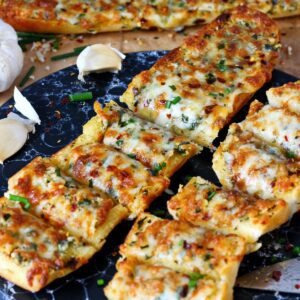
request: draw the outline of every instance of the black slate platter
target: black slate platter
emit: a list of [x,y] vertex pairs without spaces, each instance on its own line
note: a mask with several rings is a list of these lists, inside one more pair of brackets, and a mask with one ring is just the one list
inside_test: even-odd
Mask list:
[[[124,62],[122,71],[117,74],[93,74],[86,77],[86,83],[80,82],[77,78],[77,67],[73,66],[57,72],[48,76],[26,88],[23,93],[30,101],[36,109],[42,121],[42,125],[37,127],[37,132],[29,138],[25,146],[15,155],[0,166],[0,196],[6,191],[8,178],[38,155],[49,156],[70,142],[81,133],[83,124],[94,115],[93,108],[93,101],[78,103],[68,103],[67,95],[77,92],[92,91],[95,99],[103,103],[111,99],[116,100],[126,88],[132,77],[141,71],[150,68],[166,51],[153,51],[128,54]],[[31,299],[74,300],[84,300],[105,299],[102,287],[97,286],[97,279],[104,279],[106,284],[112,277],[115,272],[115,263],[118,258],[117,249],[123,241],[133,222],[123,221],[110,235],[103,249],[94,256],[89,263],[77,271],[61,279],[55,281],[40,292],[33,294],[22,289],[0,278],[0,299],[18,299],[27,300]],[[246,273],[259,267],[281,261],[296,256],[291,245],[300,246],[300,215],[298,214],[287,224],[269,234],[262,237],[261,241],[263,245],[259,251],[245,257],[241,265],[240,274]],[[201,154],[193,158],[178,172],[172,177],[171,190],[177,192],[178,184],[185,184],[188,176],[199,175],[218,184],[216,176],[211,167],[212,153],[206,148]],[[300,300],[300,289],[298,294],[280,294],[273,292],[264,292],[247,289],[236,288],[234,299],[287,299]],[[275,69],[272,81],[263,87],[254,97],[262,101],[266,101],[265,91],[272,86],[278,86],[290,81],[295,81],[296,78]],[[151,206],[150,211],[162,217],[169,217],[166,211],[166,201],[171,197],[164,193]],[[0,118],[4,117],[12,109],[13,99],[0,108]],[[248,110],[248,106],[244,108],[234,120],[238,122],[244,118]],[[216,146],[223,140],[226,135],[227,128],[225,128],[216,142]]]

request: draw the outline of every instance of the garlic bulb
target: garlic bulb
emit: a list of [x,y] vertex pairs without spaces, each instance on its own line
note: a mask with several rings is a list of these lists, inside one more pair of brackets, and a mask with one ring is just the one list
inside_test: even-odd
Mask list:
[[89,73],[94,72],[115,72],[121,70],[122,64],[122,60],[126,57],[121,52],[114,48],[109,45],[100,44],[96,44],[87,47],[81,52],[77,59],[77,66],[79,71],[78,80],[84,81],[83,76]]
[[8,89],[16,78],[20,73],[22,69],[23,65],[23,53],[18,43],[18,39],[17,35],[15,31],[11,26],[4,22],[0,18],[0,93]]

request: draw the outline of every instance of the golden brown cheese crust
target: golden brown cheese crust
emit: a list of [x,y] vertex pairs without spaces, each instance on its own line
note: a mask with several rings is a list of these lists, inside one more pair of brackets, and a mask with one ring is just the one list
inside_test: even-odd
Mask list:
[[129,258],[117,263],[117,272],[109,284],[104,290],[107,298],[113,300],[142,300],[140,299],[147,300],[159,299],[163,300],[176,299],[194,300],[199,299],[207,300],[212,299],[228,299],[219,288],[219,283],[207,274],[199,274],[199,280],[193,280],[195,273],[181,273],[162,266],[145,264],[133,258]]
[[130,210],[132,217],[145,210],[155,198],[159,196],[168,186],[169,180],[163,177],[151,175],[150,171],[144,167],[141,163],[103,144],[89,144],[77,146],[75,141],[54,155],[52,156],[52,160],[63,170],[69,175],[83,184],[92,186],[109,194],[111,197]]
[[19,204],[15,203],[4,198],[0,198],[0,256],[1,262],[0,271],[0,275],[10,281],[26,289],[34,292],[39,290],[55,279],[63,276],[77,269],[88,261],[88,260],[96,251],[96,249],[81,242],[75,237],[59,229],[53,227],[31,215],[24,211]]
[[268,146],[254,136],[251,132],[243,131],[238,124],[232,124],[229,129],[229,133],[226,138],[217,149],[213,157],[213,168],[223,186],[229,189],[237,189],[260,197],[264,199],[283,199],[290,205],[292,214],[300,208],[300,189],[299,162],[285,156],[276,148]]
[[196,0],[186,0],[188,1],[175,0],[171,2],[166,0],[144,1],[137,0],[133,1],[122,0],[116,1],[104,1],[100,0],[87,2],[83,1],[67,0],[48,1],[44,0],[29,1],[23,0],[2,0],[0,3],[0,17],[14,26],[16,30],[25,31],[67,33],[78,33],[111,31],[130,30],[137,28],[146,29],[152,29],[157,28],[168,29],[199,24],[211,21],[220,14],[227,10],[242,4],[246,4],[253,9],[257,9],[275,18],[295,15],[300,14],[300,6],[297,0],[280,0],[275,3],[271,0],[266,1],[254,0],[223,1],[217,0],[210,1]]
[[120,248],[121,255],[126,258],[135,258],[147,264],[163,266],[184,273],[197,272],[203,274],[208,274],[218,282],[221,293],[226,295],[230,299],[232,295],[232,288],[234,284],[239,264],[247,250],[245,240],[235,235],[226,235],[213,231],[198,227],[194,227],[185,222],[173,220],[163,220],[152,215],[144,213],[139,216],[127,237],[124,244]]
[[144,71],[135,77],[121,98],[137,115],[169,129],[178,134],[188,137],[201,145],[210,146],[222,128],[266,81],[270,80],[272,70],[278,56],[279,44],[279,33],[276,24],[264,14],[243,6],[219,16],[214,22],[201,28],[195,35],[190,37],[178,48],[170,52],[162,58],[148,71]]
[[254,197],[235,191],[218,187],[200,177],[193,177],[186,186],[180,189],[177,195],[173,196],[168,203],[168,209],[170,213],[175,219],[188,222],[193,225],[221,231],[225,233],[233,233],[242,236],[250,243],[254,243],[265,233],[277,228],[288,220],[290,213],[289,207],[284,200],[267,200]]
[[[97,101],[94,107],[103,124],[102,128],[97,129],[103,132],[103,143],[109,146],[113,147],[126,154],[134,157],[144,165],[152,170],[153,173],[170,177],[190,158],[198,152],[198,147],[187,139],[181,136],[177,136],[165,129],[152,123],[143,120],[133,115],[133,113],[120,107],[113,101],[106,105],[103,110]],[[99,132],[98,136],[102,135]]]
[[272,88],[267,91],[267,95],[268,99],[270,105],[283,108],[299,115],[300,115],[300,80],[295,82],[290,82],[281,86],[274,88]]
[[30,163],[9,179],[8,186],[8,194],[16,195],[27,198],[31,205],[30,212],[49,221],[57,227],[61,227],[76,236],[84,239],[95,246],[99,250],[103,244],[104,240],[111,230],[123,219],[127,217],[128,213],[126,209],[116,203],[116,201],[97,191],[84,187],[65,175],[46,158],[37,157]]

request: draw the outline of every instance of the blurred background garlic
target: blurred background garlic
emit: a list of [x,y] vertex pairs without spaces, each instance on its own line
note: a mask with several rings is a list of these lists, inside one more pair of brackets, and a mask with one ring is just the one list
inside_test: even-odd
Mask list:
[[12,84],[21,71],[23,66],[23,53],[21,48],[18,44],[18,39],[17,35],[15,31],[11,26],[4,22],[0,18],[0,92],[7,90]]

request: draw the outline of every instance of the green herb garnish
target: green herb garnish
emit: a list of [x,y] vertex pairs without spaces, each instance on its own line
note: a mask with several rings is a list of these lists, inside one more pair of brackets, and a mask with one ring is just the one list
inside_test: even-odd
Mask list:
[[56,61],[64,59],[71,57],[74,57],[79,55],[87,46],[84,46],[80,47],[74,48],[73,52],[70,52],[55,56],[51,57],[52,62],[53,61]]
[[69,98],[71,102],[82,101],[90,100],[93,99],[93,95],[92,92],[84,92],[80,93],[76,93],[69,95]]
[[295,159],[296,158],[296,154],[291,151],[287,151],[286,153],[286,157],[291,159]]
[[174,92],[176,90],[176,86],[175,85],[171,85],[169,86]]
[[56,175],[59,177],[61,177],[61,172],[60,168],[56,167],[55,170]]
[[226,60],[225,62],[225,59],[223,59],[219,61],[217,65],[217,69],[218,67],[219,71],[224,72],[229,68],[225,65]]
[[293,254],[299,256],[300,254],[300,246],[294,246],[292,252]]
[[180,102],[182,99],[180,96],[177,96],[172,99],[174,100],[168,100],[165,105],[165,107],[169,109],[171,106],[172,105],[174,105]]
[[195,288],[197,285],[199,280],[204,278],[206,276],[200,273],[194,272],[189,275],[190,279],[188,284],[189,288]]
[[78,205],[81,206],[90,206],[92,203],[92,201],[88,199],[84,199],[84,200],[78,202]]
[[216,81],[216,77],[213,75],[215,74],[209,73],[207,74],[206,75],[206,81],[208,84],[212,84]]
[[26,210],[30,209],[31,205],[28,199],[20,196],[9,194],[9,200],[19,202],[23,204],[24,211],[25,210]]
[[155,177],[163,168],[165,168],[167,164],[165,162],[161,162],[163,163],[155,164],[153,170],[152,168],[152,173]]
[[120,139],[116,141],[116,144],[119,148],[124,142],[124,141]]
[[34,67],[36,66],[31,66],[30,68],[24,76],[20,83],[19,84],[20,87],[23,87],[27,82],[30,78],[30,77],[34,72],[36,68]]
[[216,191],[210,191],[209,190],[207,199],[210,200],[216,195]]
[[91,179],[89,179],[89,187],[92,188],[93,188],[93,180]]

